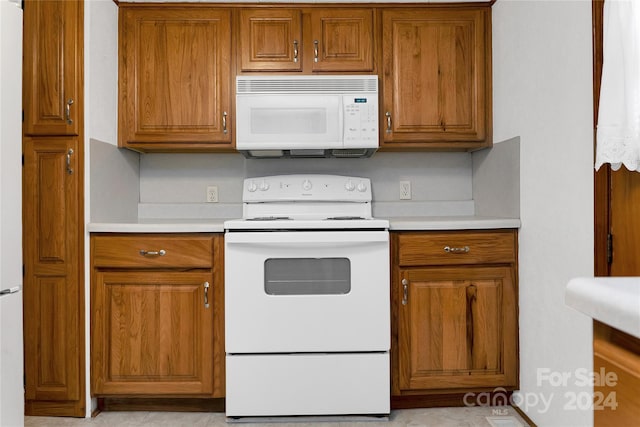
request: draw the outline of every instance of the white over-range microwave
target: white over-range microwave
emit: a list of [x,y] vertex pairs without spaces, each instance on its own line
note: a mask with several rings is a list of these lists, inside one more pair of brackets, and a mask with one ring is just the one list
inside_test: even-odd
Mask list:
[[377,150],[379,143],[378,110],[378,76],[372,75],[289,76],[238,76],[236,80],[236,149],[249,158],[266,157],[368,157]]

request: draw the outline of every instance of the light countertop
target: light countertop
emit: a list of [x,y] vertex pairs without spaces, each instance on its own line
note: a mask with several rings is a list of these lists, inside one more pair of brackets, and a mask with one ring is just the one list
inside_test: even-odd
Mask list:
[[570,280],[566,287],[565,304],[605,324],[634,336],[640,339],[640,277],[597,277],[595,278],[575,278]]
[[87,231],[92,232],[119,233],[198,233],[205,232],[209,233],[224,232],[223,224],[226,219],[217,218],[213,219],[154,219],[146,218],[128,222],[92,222],[87,225]]
[[[223,223],[228,218],[196,219],[156,219],[146,218],[128,222],[93,222],[88,224],[87,228],[89,232],[125,233],[177,233],[200,232],[224,232]],[[507,218],[464,216],[440,216],[428,217],[409,216],[401,217],[381,218],[390,220],[390,231],[453,230],[478,229],[515,228],[520,228],[520,220],[516,218]]]
[[491,217],[469,216],[432,216],[428,217],[420,216],[408,216],[404,217],[394,217],[384,218],[390,220],[390,231],[452,230],[485,229],[520,228],[521,223],[518,218],[505,218]]

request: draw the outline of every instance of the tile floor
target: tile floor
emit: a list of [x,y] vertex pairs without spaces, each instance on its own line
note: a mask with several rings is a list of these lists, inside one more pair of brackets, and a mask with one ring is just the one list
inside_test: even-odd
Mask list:
[[393,410],[388,421],[347,421],[343,420],[329,421],[312,421],[302,422],[294,418],[290,422],[240,423],[227,424],[224,413],[145,412],[104,412],[91,419],[58,418],[48,417],[25,417],[25,427],[63,426],[138,427],[234,427],[312,427],[316,426],[325,427],[484,427],[524,427],[529,426],[512,407],[464,407],[462,408],[440,408]]

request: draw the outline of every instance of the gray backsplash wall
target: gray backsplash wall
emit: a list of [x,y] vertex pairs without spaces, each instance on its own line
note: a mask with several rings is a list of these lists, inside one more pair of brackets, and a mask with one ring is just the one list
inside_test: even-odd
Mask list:
[[[91,140],[91,222],[121,222],[134,221],[138,218],[220,218],[237,217],[241,215],[242,186],[244,178],[283,174],[336,174],[371,178],[374,198],[373,215],[381,217],[408,216],[442,216],[477,215],[518,218],[519,214],[519,139],[515,138],[496,145],[490,150],[482,150],[471,153],[432,153],[428,152],[378,153],[367,159],[246,159],[237,153],[219,154],[140,154],[95,140]],[[399,184],[400,180],[410,180],[412,187],[412,201],[399,200]],[[210,185],[218,185],[219,203],[206,203],[206,188]]]
[[492,150],[480,150],[472,153],[473,167],[473,198],[475,206],[475,214],[479,216],[491,216],[520,218],[520,137],[515,137],[493,146]]
[[377,153],[367,159],[246,159],[239,154],[143,154],[140,158],[140,203],[204,203],[207,185],[218,185],[220,203],[241,203],[243,178],[283,174],[335,174],[371,178],[374,200],[382,202],[399,201],[399,180],[411,180],[413,202],[432,201],[472,200],[472,159],[469,153],[415,153]]
[[138,183],[140,174],[139,159],[139,154],[129,150],[121,150],[111,144],[100,141],[96,139],[90,139],[90,217],[92,222],[135,222],[138,217],[138,204],[140,196]]

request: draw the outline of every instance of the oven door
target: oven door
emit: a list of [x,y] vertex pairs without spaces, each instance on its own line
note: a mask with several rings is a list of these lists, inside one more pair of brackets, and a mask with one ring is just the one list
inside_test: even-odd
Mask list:
[[227,354],[258,353],[388,351],[390,347],[390,310],[389,237],[387,231],[331,231],[267,232],[227,232],[225,240],[225,308],[226,350]]

